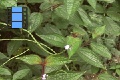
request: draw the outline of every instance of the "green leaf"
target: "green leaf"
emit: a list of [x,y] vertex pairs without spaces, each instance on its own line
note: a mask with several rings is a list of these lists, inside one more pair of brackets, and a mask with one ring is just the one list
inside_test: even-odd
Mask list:
[[68,20],[70,16],[75,13],[75,10],[76,12],[79,6],[80,2],[79,1],[81,0],[64,0],[65,7],[67,11],[68,17],[67,18]]
[[105,44],[108,49],[111,49],[111,53],[115,53],[113,52],[117,53],[118,52],[114,49],[112,48],[114,47],[116,43],[115,39],[116,35],[115,37],[106,38],[105,40]]
[[7,45],[7,51],[9,56],[10,56],[16,52],[14,51],[17,51],[22,44],[22,41],[10,41]]
[[64,4],[66,5],[63,5],[59,6],[56,10],[55,8],[55,13],[59,16],[65,19],[66,19],[70,20],[69,19],[72,14],[73,16],[74,14],[77,10],[80,4],[80,1],[79,3],[80,0],[64,0]]
[[97,74],[99,72],[99,68],[97,67],[91,66],[91,71],[93,74]]
[[[30,66],[31,72],[30,70],[30,75],[29,73],[28,77],[32,77],[33,74],[38,77],[40,75],[41,75],[42,66],[40,65],[32,65],[34,66]],[[20,67],[23,66],[22,64]],[[27,68],[22,68],[25,69]],[[28,65],[25,66],[28,66],[29,67]],[[29,69],[28,67],[27,69]]]
[[106,46],[103,45],[98,43],[93,43],[93,41],[90,45],[93,51],[98,54],[109,59],[111,59],[111,54]]
[[88,41],[89,39],[89,37],[87,33],[83,28],[78,25],[77,24],[74,28],[73,26],[73,32],[79,34],[81,38],[82,36],[84,39],[84,40]]
[[54,66],[63,65],[67,63],[70,63],[72,61],[67,58],[63,56],[57,55],[51,55],[49,56],[45,59],[46,66]]
[[96,55],[93,54],[96,54],[92,51],[86,48],[80,48],[78,51],[78,53],[81,59],[82,59],[88,63],[92,65],[97,67],[104,68],[103,64],[102,63]]
[[[27,0],[28,3],[40,3],[44,1],[45,0]],[[25,0],[17,0],[18,3],[25,3]]]
[[119,6],[120,8],[119,3],[119,1],[117,4],[117,1],[113,4],[114,6],[108,8],[107,11],[108,12],[114,12],[117,13],[115,12],[119,13],[120,11]]
[[43,2],[40,6],[39,8],[43,11],[44,11],[50,7],[53,6],[48,2]]
[[95,9],[96,9],[96,6],[97,0],[87,0],[90,5]]
[[107,15],[113,19],[114,20],[120,22],[120,14],[116,12],[112,11],[107,11]]
[[[54,20],[55,23],[57,28],[62,29],[67,29],[68,24],[69,26],[69,21],[60,17],[57,16]],[[61,23],[62,23],[62,24],[61,25]]]
[[[114,55],[119,56],[120,54],[120,50],[118,50],[118,49],[114,47],[114,49],[112,46],[111,53]],[[113,44],[113,46],[114,46],[114,45]]]
[[27,42],[28,46],[30,49],[32,51],[39,54],[40,55],[44,56],[48,56],[50,54],[47,53],[42,49],[35,43],[31,42]]
[[0,80],[6,80],[2,77],[0,77]]
[[73,27],[73,32],[76,33],[77,33],[81,36],[86,36],[87,32],[81,27],[79,25],[75,25],[77,26]]
[[63,67],[59,65],[55,66],[45,66],[45,73],[50,73],[54,71],[55,71],[59,70]]
[[80,73],[75,72],[71,73],[73,72],[69,73],[71,72],[67,73],[58,73],[54,75],[49,75],[47,78],[47,80],[77,80],[85,73],[83,72],[78,72]]
[[27,76],[30,71],[30,69],[24,69],[20,70],[15,73],[14,72],[13,79],[14,80],[19,80],[20,78],[20,80],[24,78],[26,76]]
[[84,25],[83,21],[82,21],[81,17],[80,17],[78,12],[77,12],[70,16],[70,20],[69,18],[70,23],[74,25],[75,24]]
[[109,17],[106,17],[104,20],[104,22],[106,26],[105,33],[109,35],[111,35],[118,36],[120,33],[120,29],[119,25],[115,22]]
[[8,59],[8,58],[5,54],[0,52],[0,59]]
[[118,65],[114,65],[109,68],[111,69],[119,69],[120,67],[119,63]]
[[57,34],[53,34],[52,36],[52,34],[48,35],[40,35],[36,34],[45,41],[54,46],[60,47],[64,47],[65,45],[65,38],[62,36]]
[[32,80],[41,80],[41,77],[34,76],[33,78],[32,76]]
[[89,15],[94,24],[96,24],[95,27],[103,27],[100,25],[103,25],[103,16],[95,13],[94,12],[90,12]]
[[98,3],[97,2],[95,12],[98,13],[105,13],[105,9],[104,6]]
[[85,9],[79,8],[78,13],[79,11],[79,14],[81,17],[84,23],[84,25],[88,26],[92,26],[92,23],[88,16],[88,14],[83,10]]
[[35,30],[41,25],[43,18],[41,14],[42,13],[39,13],[35,12],[31,14],[29,19],[30,19],[29,23],[30,21],[30,25],[28,27],[28,31],[32,32],[31,33]]
[[57,34],[62,35],[61,31],[59,30],[60,29],[55,26],[50,24],[46,24],[46,27],[44,27],[44,31],[48,34]]
[[[40,35],[43,34],[43,35],[50,34],[57,34],[62,35],[61,31],[59,30],[60,29],[55,26],[50,24],[46,24],[45,27],[44,27],[41,29],[37,31],[36,29],[36,33]],[[40,32],[41,30],[41,34]]]
[[8,69],[0,67],[0,75],[11,75],[11,73]]
[[120,69],[116,69],[116,72],[119,76],[120,74]]
[[102,35],[105,31],[105,26],[101,26],[103,27],[99,27],[95,28],[94,32],[92,32],[92,35],[93,39],[97,37]]
[[105,79],[110,80],[118,80],[116,78],[111,75],[107,73],[102,73],[104,74],[101,74],[98,76],[99,80],[107,80]]
[[100,1],[104,1],[108,3],[112,3],[116,0],[97,0]]
[[11,77],[13,76],[5,75],[6,76],[2,75],[0,76],[0,80],[12,80]]
[[17,59],[21,60],[26,63],[32,65],[37,64],[41,64],[42,60],[41,59],[38,55],[30,54],[32,55],[28,55],[16,58]]
[[69,58],[74,54],[75,54],[82,42],[82,40],[78,38],[75,38],[71,36],[67,36],[67,45],[71,46],[70,47],[67,51],[69,56]]
[[55,14],[59,16],[60,17],[65,18],[63,19],[68,19],[69,17],[69,16],[66,10],[65,5],[63,5],[59,6],[59,7],[55,9]]
[[0,8],[4,8],[4,9],[8,7],[12,7],[17,6],[17,0],[1,0],[0,3]]

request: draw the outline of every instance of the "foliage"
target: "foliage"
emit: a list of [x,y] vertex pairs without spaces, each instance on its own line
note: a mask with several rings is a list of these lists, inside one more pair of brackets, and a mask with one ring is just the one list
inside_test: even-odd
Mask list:
[[[120,23],[120,0],[0,0],[0,46],[0,80],[120,80]],[[6,22],[6,11],[7,7],[12,7],[14,6],[23,6],[28,8],[28,24],[27,29],[8,29]]]

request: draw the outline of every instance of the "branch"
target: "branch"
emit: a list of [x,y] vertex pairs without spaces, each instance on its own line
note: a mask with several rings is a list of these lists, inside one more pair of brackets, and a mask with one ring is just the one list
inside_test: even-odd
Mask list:
[[18,55],[15,56],[9,59],[0,66],[1,67],[2,67],[7,63],[15,58],[16,58],[25,53],[30,50],[28,48],[27,50]]

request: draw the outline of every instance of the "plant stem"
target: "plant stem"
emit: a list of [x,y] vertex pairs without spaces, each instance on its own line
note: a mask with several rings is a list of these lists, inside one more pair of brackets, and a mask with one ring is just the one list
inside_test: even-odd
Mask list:
[[33,40],[25,39],[0,39],[0,41],[8,40],[12,40],[21,41],[26,41],[35,42]]
[[2,67],[7,63],[15,58],[16,58],[25,53],[30,50],[28,49],[26,50],[20,54],[13,57],[9,59],[0,66],[1,67]]
[[47,48],[53,52],[55,54],[59,54],[57,53],[52,49],[46,45],[42,43],[40,43],[41,45]]
[[[29,41],[35,43],[37,43],[35,41],[28,39],[0,39],[0,41],[11,40],[15,41],[13,40],[20,41]],[[46,45],[42,43],[38,43],[52,51],[54,54],[57,54],[55,51]]]
[[[49,54],[53,55],[54,54],[48,51],[43,47],[41,45],[34,37],[30,32],[24,29],[22,30],[26,32],[33,38],[33,39],[37,45],[41,48],[46,52]],[[53,49],[48,48],[51,50]],[[56,54],[57,54],[57,53],[56,52]]]
[[67,65],[65,64],[66,69],[69,71],[69,69]]
[[61,54],[65,52],[67,50],[64,50],[60,52],[57,54]]
[[[33,38],[33,40],[29,40],[29,39],[0,39],[0,41],[3,41],[3,40],[23,40],[24,41],[25,40],[25,41],[30,41],[35,43],[46,52],[49,54],[53,55],[53,54],[45,49],[41,45],[42,45],[52,51],[54,54],[58,54],[55,51],[46,45],[42,43],[40,43],[35,39],[34,36],[28,31],[26,29],[21,29],[26,32]],[[0,22],[0,24],[6,25],[7,26],[7,24],[2,22]],[[33,41],[34,40],[34,41]]]

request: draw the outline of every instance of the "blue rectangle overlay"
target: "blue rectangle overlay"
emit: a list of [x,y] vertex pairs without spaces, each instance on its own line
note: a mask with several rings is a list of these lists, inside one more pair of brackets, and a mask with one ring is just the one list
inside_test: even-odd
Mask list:
[[[27,29],[28,22],[27,21],[28,17],[27,12],[27,7],[7,7],[7,17],[8,15],[7,23],[8,25],[6,26],[13,28],[26,28]],[[10,24],[12,25],[9,25]]]
[[22,7],[12,7],[12,12],[22,12]]
[[22,22],[12,22],[12,28],[22,28]]
[[12,13],[12,21],[22,21],[22,13]]

